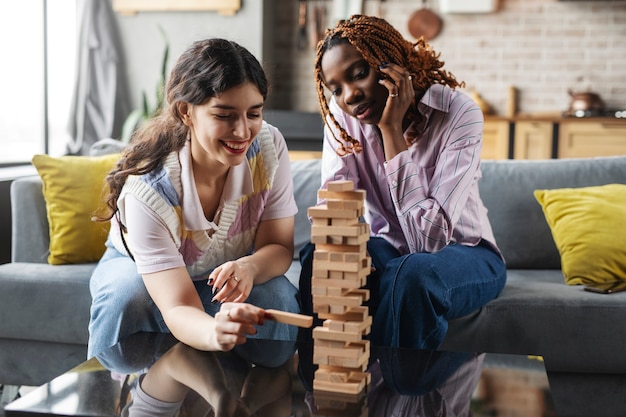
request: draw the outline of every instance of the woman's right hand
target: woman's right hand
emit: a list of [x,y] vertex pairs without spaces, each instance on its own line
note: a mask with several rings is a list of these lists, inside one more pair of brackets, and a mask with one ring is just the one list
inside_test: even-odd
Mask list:
[[247,303],[241,303],[227,302],[222,304],[220,310],[215,316],[215,324],[214,341],[219,350],[228,351],[233,349],[236,345],[245,343],[249,335],[257,334],[256,325],[263,325],[267,314],[264,309],[255,306]]

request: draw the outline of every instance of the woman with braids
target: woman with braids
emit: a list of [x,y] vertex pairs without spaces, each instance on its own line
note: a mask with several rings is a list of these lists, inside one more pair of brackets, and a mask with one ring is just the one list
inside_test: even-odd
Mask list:
[[[199,350],[227,351],[237,347],[241,354],[254,343],[243,344],[250,337],[292,341],[294,348],[297,334],[295,327],[268,321],[264,307],[298,313],[297,289],[283,276],[292,261],[295,205],[286,143],[279,130],[263,121],[263,106],[268,93],[268,83],[261,65],[248,50],[233,42],[221,39],[209,39],[193,43],[177,60],[166,86],[168,107],[138,131],[117,165],[107,177],[109,191],[107,202],[111,227],[106,250],[91,278],[90,288],[93,299],[89,327],[88,356],[97,355],[123,338],[139,331],[171,332],[178,340]],[[268,362],[285,360],[267,351]],[[258,363],[263,360],[256,355],[251,361]]]
[[[422,38],[413,43],[407,40],[385,20],[376,17],[356,15],[327,30],[324,39],[316,45],[315,76],[322,116],[325,122],[322,164],[322,189],[329,181],[352,180],[356,188],[366,190],[365,220],[371,228],[368,252],[372,259],[372,272],[368,279],[371,295],[369,303],[373,323],[369,339],[376,346],[437,350],[446,336],[448,321],[475,311],[499,294],[506,281],[505,264],[496,244],[478,188],[483,118],[481,111],[472,99],[455,89],[464,85],[443,68],[443,62]],[[311,313],[311,261],[314,245],[308,244],[301,252],[303,267],[300,283],[303,311]],[[453,372],[454,356],[443,355],[440,366]]]

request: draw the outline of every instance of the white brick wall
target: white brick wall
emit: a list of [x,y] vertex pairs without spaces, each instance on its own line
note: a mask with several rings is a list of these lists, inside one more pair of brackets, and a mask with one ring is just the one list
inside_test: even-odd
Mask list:
[[[467,84],[466,91],[478,91],[495,109],[498,114],[505,113],[509,85],[514,85],[519,89],[520,111],[526,113],[561,112],[569,106],[568,89],[583,91],[589,89],[599,93],[609,107],[626,108],[626,1],[501,0],[498,12],[487,14],[443,14],[443,30],[431,43],[446,63],[446,68]],[[296,44],[297,0],[277,0],[275,33],[274,68],[272,104],[276,108],[310,111],[318,111],[316,95],[312,80],[312,70],[314,51],[310,48],[298,51]],[[407,23],[411,13],[420,8],[423,2],[415,0],[364,0],[364,12],[384,17],[410,39]],[[330,9],[330,1],[309,0],[309,6],[327,4]],[[427,4],[437,11],[437,0],[430,0]]]

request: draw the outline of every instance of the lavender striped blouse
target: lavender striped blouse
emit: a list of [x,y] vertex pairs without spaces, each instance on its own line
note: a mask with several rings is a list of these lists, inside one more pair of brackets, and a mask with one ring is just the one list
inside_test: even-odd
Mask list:
[[329,181],[344,179],[354,180],[356,188],[367,190],[365,220],[370,224],[372,236],[378,236],[387,240],[402,253],[435,252],[453,242],[472,246],[484,239],[497,249],[487,212],[479,195],[478,182],[481,176],[480,158],[484,117],[480,109],[470,97],[463,93],[442,85],[432,85],[417,105],[424,118],[418,125],[412,124],[405,132],[405,137],[418,134],[419,138],[412,146],[389,161],[385,161],[381,137],[376,126],[363,124],[340,109],[333,99],[329,105],[336,119],[352,137],[360,141],[363,146],[363,152],[340,157],[336,153],[337,144],[327,125],[324,136],[322,170],[322,188]]

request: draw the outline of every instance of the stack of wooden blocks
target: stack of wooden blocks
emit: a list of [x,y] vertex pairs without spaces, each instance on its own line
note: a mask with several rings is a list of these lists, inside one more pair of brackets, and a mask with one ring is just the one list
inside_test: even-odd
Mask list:
[[364,211],[365,190],[355,190],[353,181],[334,181],[318,191],[318,198],[325,200],[325,204],[309,208],[308,215],[312,219],[311,240],[316,246],[313,262],[312,287],[313,310],[324,323],[313,329],[313,362],[318,365],[313,382],[313,390],[347,394],[360,394],[370,382],[370,375],[366,371],[370,354],[370,342],[362,338],[370,333],[372,320],[367,307],[363,305],[369,298],[369,291],[363,288],[371,271],[371,259],[367,254],[367,242],[369,238],[369,224],[358,222]]

